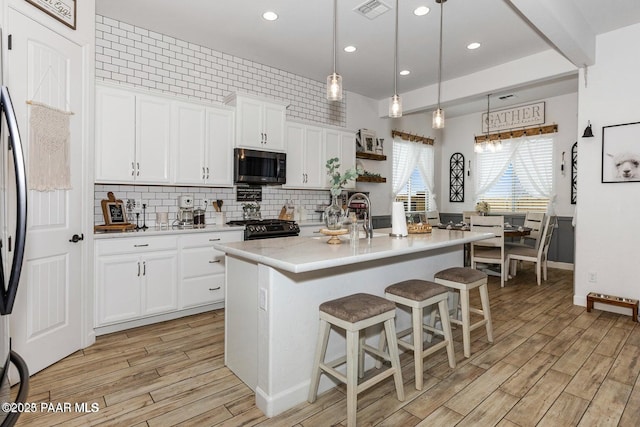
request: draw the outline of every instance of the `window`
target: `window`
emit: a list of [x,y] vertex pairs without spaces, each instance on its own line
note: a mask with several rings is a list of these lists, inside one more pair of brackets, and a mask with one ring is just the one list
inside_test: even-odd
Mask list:
[[436,208],[431,196],[430,185],[426,182],[424,176],[433,181],[433,146],[425,144],[401,140],[393,142],[393,188],[395,196],[395,201],[404,202],[405,211],[410,212],[428,211]]
[[486,201],[494,212],[507,212],[546,211],[553,192],[553,136],[535,136],[503,141],[501,151],[487,151],[477,154],[477,168],[478,172],[477,193],[477,201]]
[[418,168],[414,168],[410,178],[400,192],[396,196],[395,201],[400,201],[404,203],[405,211],[409,212],[422,211],[429,211],[429,202],[428,191],[420,175]]

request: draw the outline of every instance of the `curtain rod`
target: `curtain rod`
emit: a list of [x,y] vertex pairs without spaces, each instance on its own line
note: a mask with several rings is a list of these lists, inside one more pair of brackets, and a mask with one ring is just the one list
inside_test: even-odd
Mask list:
[[533,136],[558,132],[558,127],[557,123],[552,125],[531,127],[530,128],[516,129],[508,131],[489,134],[490,135],[485,135],[475,136],[475,143],[480,143],[488,141],[503,140],[513,138],[518,138],[524,136]]
[[395,130],[391,131],[392,138],[397,137],[406,140],[414,142],[418,142],[429,145],[433,145],[435,141],[431,138],[429,138]]

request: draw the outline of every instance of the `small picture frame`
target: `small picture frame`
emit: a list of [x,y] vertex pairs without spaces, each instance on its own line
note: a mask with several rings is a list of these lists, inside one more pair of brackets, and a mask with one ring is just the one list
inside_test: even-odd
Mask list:
[[115,198],[113,192],[108,192],[107,197],[109,198],[101,200],[101,204],[105,223],[105,225],[121,225],[128,224],[125,208],[123,201]]
[[640,122],[634,122],[603,127],[602,140],[602,183],[640,182]]
[[375,132],[367,129],[361,129],[357,132],[359,137],[356,138],[356,151],[359,152],[375,153],[377,141]]
[[27,2],[74,30],[76,30],[76,0],[58,0],[54,1],[48,0],[26,0]]
[[381,155],[383,154],[383,146],[384,138],[376,138],[376,140],[375,153]]

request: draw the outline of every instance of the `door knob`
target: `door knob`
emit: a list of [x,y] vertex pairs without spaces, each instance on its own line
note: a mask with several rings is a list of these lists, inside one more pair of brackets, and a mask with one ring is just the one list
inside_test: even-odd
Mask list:
[[70,242],[76,243],[82,240],[84,240],[84,236],[83,234],[79,235],[75,233],[69,241]]

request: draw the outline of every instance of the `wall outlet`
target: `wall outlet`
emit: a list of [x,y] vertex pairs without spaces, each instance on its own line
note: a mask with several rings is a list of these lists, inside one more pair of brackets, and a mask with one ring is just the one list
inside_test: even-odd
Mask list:
[[588,272],[588,281],[591,283],[597,283],[597,273],[595,272]]

